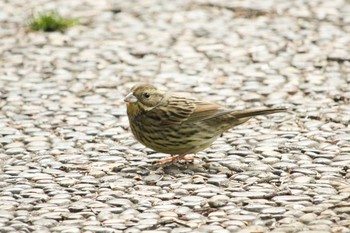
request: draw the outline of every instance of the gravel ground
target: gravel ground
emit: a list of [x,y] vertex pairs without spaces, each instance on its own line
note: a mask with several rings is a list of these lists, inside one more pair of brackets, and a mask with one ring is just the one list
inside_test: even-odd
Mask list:
[[[196,0],[75,1],[61,0],[52,2],[48,0],[32,1],[13,0],[0,1],[0,232],[96,232],[161,233],[210,232],[214,233],[237,232],[279,232],[350,233],[350,103],[350,2],[346,0],[297,0],[293,1],[277,0],[252,1]],[[263,106],[289,106],[289,113],[258,117],[226,133],[208,149],[195,155],[195,161],[177,166],[159,167],[151,163],[168,155],[153,152],[135,141],[130,132],[122,98],[131,86],[140,81],[151,82],[164,90],[193,92],[198,97],[239,109]],[[58,9],[63,15],[79,18],[81,24],[61,33],[28,32],[25,23],[30,13],[41,9]]]

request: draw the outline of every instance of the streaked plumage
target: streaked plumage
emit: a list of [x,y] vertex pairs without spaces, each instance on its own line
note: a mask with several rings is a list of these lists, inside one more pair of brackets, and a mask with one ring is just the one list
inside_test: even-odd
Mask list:
[[158,152],[176,155],[168,159],[158,161],[164,162],[181,159],[187,154],[195,153],[209,147],[222,133],[235,126],[245,122],[254,116],[263,115],[286,111],[286,108],[278,108],[254,110],[242,110],[236,111],[219,105],[214,103],[206,102],[190,97],[186,97],[160,91],[150,84],[141,84],[133,87],[124,100],[127,104],[127,112],[132,132],[136,139],[144,145]]

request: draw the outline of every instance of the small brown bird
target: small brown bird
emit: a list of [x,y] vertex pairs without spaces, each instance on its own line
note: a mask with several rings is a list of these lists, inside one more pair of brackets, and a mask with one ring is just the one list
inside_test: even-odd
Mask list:
[[264,115],[286,111],[286,108],[277,108],[253,110],[234,110],[221,106],[217,104],[203,101],[190,97],[186,97],[166,92],[161,91],[152,85],[148,84],[140,84],[131,88],[130,93],[123,99],[127,104],[127,113],[131,129],[133,134],[138,141],[144,145],[158,152],[170,154],[174,156],[156,161],[159,163],[163,163],[176,161],[180,159],[186,159],[184,155],[195,153],[208,147],[224,132],[233,127],[245,122],[254,116],[260,115]]

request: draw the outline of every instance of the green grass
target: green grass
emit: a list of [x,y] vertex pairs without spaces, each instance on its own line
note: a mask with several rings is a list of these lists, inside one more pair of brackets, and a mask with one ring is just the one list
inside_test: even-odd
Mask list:
[[78,20],[74,19],[67,18],[63,18],[58,12],[54,11],[43,11],[32,15],[30,20],[29,22],[29,26],[32,30],[39,31],[51,32],[56,31],[63,31],[69,27],[76,25],[78,22]]

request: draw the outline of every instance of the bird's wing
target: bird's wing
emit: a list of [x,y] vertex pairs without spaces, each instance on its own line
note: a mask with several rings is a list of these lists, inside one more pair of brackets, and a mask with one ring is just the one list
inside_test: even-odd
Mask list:
[[220,117],[221,116],[225,115],[232,112],[232,110],[227,109],[219,105],[214,103],[198,101],[196,104],[196,107],[190,116],[188,117],[187,122],[202,121]]
[[197,99],[186,96],[176,96],[172,95],[168,97],[152,110],[142,114],[143,122],[145,124],[155,124],[165,126],[186,124],[206,121],[206,124],[220,125],[220,128],[225,129],[225,130],[246,121],[250,118],[257,115],[265,115],[273,113],[282,112],[286,110],[285,108],[264,109],[246,110],[233,110],[214,103],[201,101]]
[[160,105],[150,111],[146,113],[148,119],[152,119],[154,123],[157,122],[163,126],[181,124],[185,122],[187,123],[196,122],[209,119],[215,117],[229,113],[232,110],[228,110],[221,106],[216,104],[207,102],[203,102],[193,98],[180,96],[171,96]]

